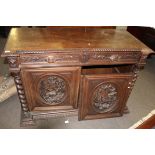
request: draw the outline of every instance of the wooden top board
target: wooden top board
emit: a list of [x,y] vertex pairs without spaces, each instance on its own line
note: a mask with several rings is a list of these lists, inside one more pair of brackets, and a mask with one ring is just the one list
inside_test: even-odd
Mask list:
[[52,28],[12,28],[9,34],[9,36],[4,50],[2,56],[15,55],[20,54],[21,51],[33,51],[34,54],[36,50],[36,52],[39,51],[45,51],[47,50],[52,52],[53,51],[65,51],[72,50],[72,52],[79,50],[85,49],[86,50],[91,50],[93,49],[97,51],[99,50],[108,51],[140,51],[146,54],[152,53],[153,51],[133,36],[128,32],[123,30],[108,29],[104,29],[99,27],[92,27],[94,28],[88,27],[54,27]]

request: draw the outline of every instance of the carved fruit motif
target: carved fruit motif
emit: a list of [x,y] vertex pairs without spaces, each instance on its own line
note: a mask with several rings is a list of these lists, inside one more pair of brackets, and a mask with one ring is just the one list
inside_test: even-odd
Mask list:
[[92,98],[92,104],[95,111],[101,113],[110,111],[111,109],[115,107],[118,101],[117,90],[115,85],[111,83],[104,83],[98,86],[97,87],[93,93]]
[[44,99],[45,103],[52,105],[60,104],[65,100],[66,96],[67,89],[67,85],[66,81],[62,78],[56,75],[53,75],[49,76],[45,78],[44,78],[40,81],[39,86],[40,96]]

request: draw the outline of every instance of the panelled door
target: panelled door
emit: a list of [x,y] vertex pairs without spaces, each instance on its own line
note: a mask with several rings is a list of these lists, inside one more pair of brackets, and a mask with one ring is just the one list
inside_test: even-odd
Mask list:
[[89,119],[108,118],[106,117],[120,116],[124,113],[123,112],[125,106],[125,103],[127,99],[129,94],[129,90],[128,87],[129,81],[132,77],[132,75],[124,74],[105,74],[103,75],[84,75],[82,79],[80,101],[79,120]]
[[50,68],[22,68],[21,71],[21,75],[24,86],[27,101],[30,111],[35,111],[54,110],[67,110],[77,108],[78,93],[79,89],[80,73],[80,67],[57,67],[53,68],[49,67]]

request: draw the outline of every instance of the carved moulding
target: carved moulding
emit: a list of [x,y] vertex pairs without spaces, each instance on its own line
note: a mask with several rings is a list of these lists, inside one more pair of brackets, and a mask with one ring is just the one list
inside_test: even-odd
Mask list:
[[47,76],[41,79],[39,83],[39,91],[40,95],[44,102],[45,103],[51,105],[56,105],[60,104],[66,99],[67,95],[68,83],[61,77],[57,75],[49,75],[51,76]]
[[[80,63],[86,63],[92,60],[103,61],[113,62],[117,62],[127,60],[138,60],[140,57],[140,52],[136,51],[136,52],[129,51],[125,51],[121,52],[120,51],[116,53],[117,52],[110,50],[112,51],[107,52],[106,50],[102,52],[100,51],[102,50],[96,51],[81,51],[83,50],[79,51],[81,52],[75,53],[75,51],[71,51],[66,54],[65,52],[61,51],[61,54],[60,52],[58,56],[56,52],[51,52],[48,56],[38,56],[32,54],[38,54],[37,51],[31,51],[34,53],[29,53],[33,55],[29,56],[23,56],[19,59],[21,59],[21,63],[44,63],[61,63],[65,62]],[[50,52],[51,51],[41,51],[45,53],[48,52],[50,53]],[[28,53],[30,52],[28,51],[27,51]]]
[[115,108],[118,102],[118,94],[117,89],[115,84],[108,82],[110,83],[103,83],[97,86],[93,92],[91,102],[94,110],[99,113],[102,113],[110,111],[114,108]]
[[52,118],[57,118],[57,117],[61,118],[71,116],[77,116],[78,114],[78,110],[76,109],[72,110],[69,110],[65,112],[59,112],[55,113],[54,111],[54,113],[50,112],[44,113],[32,113],[32,116],[34,120],[37,119],[35,120],[39,119]]
[[32,57],[28,56],[25,56],[21,57],[21,63],[55,63],[59,62],[57,63],[66,62],[64,63],[69,62],[78,63],[79,61],[79,55],[77,54],[65,54],[65,53],[60,55],[54,54],[47,56],[42,57],[38,56],[33,56],[32,54]]
[[118,54],[119,53],[115,54],[115,52],[109,53],[101,53],[95,52],[97,53],[93,53],[91,57],[93,59],[98,60],[113,61],[117,61],[129,59],[135,59],[140,58],[140,56],[139,52],[134,52],[136,53],[130,52],[126,52]]
[[[63,52],[61,53],[72,52],[70,53],[75,52],[79,52],[79,48],[68,48],[67,50],[67,47],[64,51],[63,49],[61,50],[53,50],[55,51],[51,50],[17,50],[16,53],[19,54],[50,54],[54,52],[59,52],[57,53]],[[141,49],[121,49],[109,48],[111,49],[107,48],[80,48],[80,51],[85,52],[89,52],[87,51],[92,52],[118,52],[116,51],[125,52],[135,52],[133,53],[141,51]]]
[[127,60],[138,60],[140,57],[140,53],[138,52],[122,52],[118,54],[119,53],[111,52],[101,52],[103,53],[99,52],[83,52],[83,54],[81,56],[81,61],[82,63],[86,63],[90,61],[89,60],[105,61],[108,62],[117,62]]
[[37,62],[48,62],[48,61],[47,57],[31,56],[24,56],[22,57],[21,58],[21,62],[23,63],[25,63],[34,62],[32,63]]

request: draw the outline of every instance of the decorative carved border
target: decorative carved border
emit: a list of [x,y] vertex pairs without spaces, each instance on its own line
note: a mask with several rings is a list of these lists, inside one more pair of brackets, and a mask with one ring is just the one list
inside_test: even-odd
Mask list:
[[122,52],[118,53],[110,52],[103,53],[95,52],[97,53],[90,54],[92,59],[99,60],[109,61],[116,62],[114,61],[118,62],[124,60],[139,60],[140,58],[140,53],[138,52],[126,52],[120,53]]
[[[120,49],[116,48],[118,49],[114,48],[67,48],[65,49],[61,49],[63,50],[59,49],[43,50],[24,50],[10,51],[5,53],[5,51],[3,52],[2,57],[11,56],[19,56],[21,54],[52,54],[54,52],[66,52],[64,53],[69,52],[75,52],[79,51],[83,52],[87,51],[85,52],[89,51],[90,52],[104,52],[108,51],[115,52],[120,52],[118,51],[123,52],[147,52],[147,50],[139,49]],[[148,52],[150,53],[153,52],[149,50]]]
[[43,54],[47,53],[50,54],[48,53],[59,52],[72,52],[77,51],[86,52],[90,51],[88,52],[104,52],[108,51],[115,52],[121,51],[119,52],[139,52],[143,50],[141,49],[119,49],[109,48],[111,49],[107,48],[77,48],[73,49],[75,48],[71,48],[67,49],[67,48],[64,50],[33,50],[35,51],[29,50],[20,50],[16,51],[16,54]]
[[49,55],[43,56],[39,56],[35,55],[29,56],[25,55],[23,56],[21,55],[20,59],[21,63],[75,63],[79,64],[84,63],[90,63],[95,60],[96,62],[97,60],[100,64],[103,60],[103,62],[115,63],[113,62],[133,61],[137,61],[138,62],[140,60],[141,54],[140,52],[117,52],[119,53],[111,52],[93,52],[87,51],[83,52],[79,51],[77,55],[77,53],[53,53]]
[[29,56],[24,56],[26,57],[22,57],[20,58],[21,62],[48,62],[48,61],[47,57],[31,56],[33,57]]
[[64,117],[73,116],[77,116],[78,114],[78,110],[76,109],[74,110],[70,110],[63,112],[59,112],[51,113],[53,112],[43,113],[34,113],[36,112],[31,113],[32,116],[34,120],[40,119],[53,118]]

